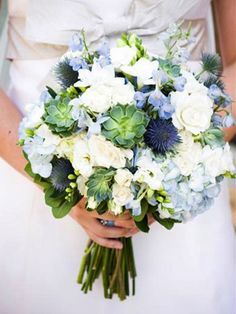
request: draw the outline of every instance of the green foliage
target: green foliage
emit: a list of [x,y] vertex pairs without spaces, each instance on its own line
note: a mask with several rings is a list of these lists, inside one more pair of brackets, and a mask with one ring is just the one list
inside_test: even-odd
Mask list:
[[167,229],[169,230],[172,229],[175,223],[180,223],[180,221],[170,218],[163,218],[165,219],[160,218],[160,214],[156,211],[157,212],[152,213],[153,216],[156,221],[158,222]]
[[142,137],[146,130],[146,127],[148,123],[148,119],[144,111],[138,109],[133,105],[117,105],[111,109],[108,113],[109,119],[102,124],[102,134],[108,139],[112,141],[115,145],[120,146],[124,148],[131,148],[140,141]]
[[150,229],[148,223],[148,217],[149,216],[145,215],[142,220],[138,221],[135,220],[135,225],[136,223],[137,228],[143,232],[148,233],[148,232]]
[[212,146],[210,147],[220,146],[224,145],[225,141],[224,138],[224,134],[222,130],[218,128],[214,127],[216,128],[211,128],[204,132],[196,136],[195,137],[195,141],[200,141],[202,144]]
[[70,65],[70,60],[67,58],[65,58],[65,59],[59,62],[56,66],[54,70],[56,77],[62,88],[66,89],[75,84],[78,80],[78,72],[73,70],[73,69]]
[[87,184],[88,189],[87,193],[88,197],[94,197],[94,199],[98,202],[99,202],[111,199],[112,194],[111,187],[115,173],[115,171],[111,169],[98,168],[89,178]]
[[159,58],[158,60],[160,68],[171,77],[176,77],[180,76],[180,66],[176,64],[173,64],[171,59],[163,59]]
[[75,130],[76,126],[76,122],[75,121],[72,117],[71,115],[72,107],[69,103],[71,99],[69,97],[65,96],[65,97],[61,95],[60,97],[59,94],[56,98],[49,100],[49,102],[45,104],[45,112],[43,116],[44,121],[49,127],[52,132],[63,136],[68,136],[72,134]]
[[133,64],[138,60],[143,57],[146,58],[148,57],[147,52],[144,46],[143,46],[141,38],[134,34],[130,34],[124,33],[120,36],[122,37],[117,41],[119,47],[125,46],[134,47],[137,49],[137,53],[135,58],[132,60],[131,64]]
[[66,198],[67,195],[66,192],[62,192],[58,191],[51,185],[51,186],[44,190],[45,194],[45,200],[46,204],[52,208],[52,212],[54,217],[57,218],[62,218],[67,215],[75,204],[79,202],[79,201],[82,197],[77,190],[68,201]]

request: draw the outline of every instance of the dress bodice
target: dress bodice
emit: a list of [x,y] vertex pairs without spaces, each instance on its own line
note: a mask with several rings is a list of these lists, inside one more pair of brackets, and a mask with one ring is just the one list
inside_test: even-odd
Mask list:
[[154,53],[161,53],[161,46],[158,40],[159,33],[166,29],[169,24],[177,21],[184,20],[183,27],[188,26],[190,21],[192,25],[192,32],[196,39],[195,43],[192,46],[193,59],[197,59],[201,51],[206,47],[207,39],[207,28],[206,21],[207,13],[209,8],[210,0],[181,0],[177,1],[163,0],[120,0],[116,1],[104,0],[93,1],[93,0],[22,0],[9,0],[9,34],[8,57],[12,59],[18,59],[22,60],[29,59],[51,58],[60,56],[65,52],[69,39],[74,31],[85,30],[88,43],[90,46],[95,47],[105,38],[113,45],[115,39],[123,32],[133,32],[140,36],[149,50]]

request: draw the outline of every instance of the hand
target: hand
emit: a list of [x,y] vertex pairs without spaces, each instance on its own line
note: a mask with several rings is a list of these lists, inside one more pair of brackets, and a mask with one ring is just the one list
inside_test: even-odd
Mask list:
[[[131,215],[128,211],[119,216],[108,213],[102,214],[104,215],[99,215],[95,210],[90,212],[85,209],[86,198],[82,198],[80,202],[74,207],[71,209],[70,216],[80,224],[84,229],[90,238],[95,242],[102,246],[110,248],[122,249],[122,245],[121,241],[114,239],[116,238],[125,237],[129,237],[133,235],[139,231],[134,222]],[[96,218],[108,220],[113,220],[115,225],[114,227],[103,226]]]

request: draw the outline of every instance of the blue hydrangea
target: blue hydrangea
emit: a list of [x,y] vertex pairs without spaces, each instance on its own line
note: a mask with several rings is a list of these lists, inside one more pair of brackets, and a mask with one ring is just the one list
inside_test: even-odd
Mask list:
[[70,60],[69,64],[73,69],[75,71],[79,71],[81,69],[87,69],[89,68],[88,65],[84,59],[85,58],[79,57],[75,57]]
[[83,41],[79,33],[74,33],[72,37],[69,44],[69,47],[72,52],[81,51],[83,50]]
[[174,83],[173,84],[176,91],[180,91],[180,92],[184,90],[185,85],[187,81],[185,77],[181,76],[178,76],[180,77],[176,77],[174,80]]

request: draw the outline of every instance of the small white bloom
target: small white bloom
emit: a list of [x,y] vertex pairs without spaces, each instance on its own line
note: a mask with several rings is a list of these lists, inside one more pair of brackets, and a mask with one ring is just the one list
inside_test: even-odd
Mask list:
[[187,93],[198,93],[202,94],[207,95],[208,91],[208,89],[204,84],[199,82],[194,76],[191,72],[183,70],[181,70],[181,73],[184,78],[186,78],[186,83],[184,87],[184,91]]
[[124,206],[128,203],[133,199],[133,195],[129,187],[125,186],[122,186],[116,183],[114,183],[112,187],[112,196],[115,203],[119,206]]
[[134,47],[125,46],[121,47],[114,47],[110,49],[110,55],[111,61],[115,68],[120,68],[121,66],[130,64],[131,61],[135,58],[137,53],[137,49]]
[[86,185],[87,179],[88,178],[86,178],[81,175],[80,174],[77,178],[76,182],[77,184],[78,190],[80,193],[81,194],[86,197],[87,197],[87,189],[88,189]]
[[32,170],[35,174],[39,174],[40,176],[44,178],[48,178],[51,174],[52,170],[52,166],[51,161],[53,157],[53,155],[45,155],[35,154],[33,155],[29,155],[28,157],[31,164]]
[[88,141],[89,153],[92,158],[94,165],[97,166],[108,168],[112,167],[117,168],[121,168],[125,167],[126,161],[126,156],[125,151],[127,150],[122,150],[119,148],[113,145],[110,141],[106,140],[104,136],[100,135],[92,135],[89,139]]
[[82,175],[83,176],[87,178],[93,173],[93,162],[88,143],[85,137],[79,136],[75,141],[75,143],[73,151],[73,157],[71,161],[74,168],[74,169],[79,171]]
[[139,87],[145,84],[154,84],[156,83],[152,80],[153,72],[158,69],[159,65],[158,61],[151,61],[145,58],[140,58],[134,65],[130,66],[125,66],[121,67],[121,69],[124,73],[137,77]]
[[88,208],[92,209],[96,209],[98,205],[97,201],[92,197],[89,197],[88,200],[88,204],[87,202]]
[[124,186],[129,187],[131,183],[133,176],[133,174],[127,169],[118,169],[115,176],[114,177],[114,181],[115,179],[116,183],[122,186]]
[[172,120],[176,128],[180,129],[185,129],[196,135],[204,131],[210,127],[211,117],[213,113],[213,101],[205,94],[197,92],[189,94],[185,91],[181,92],[171,92],[171,103],[175,108],[175,112],[173,113]]
[[115,215],[118,215],[122,213],[123,212],[122,208],[123,207],[113,201],[112,200],[108,202],[108,207],[111,212]]

